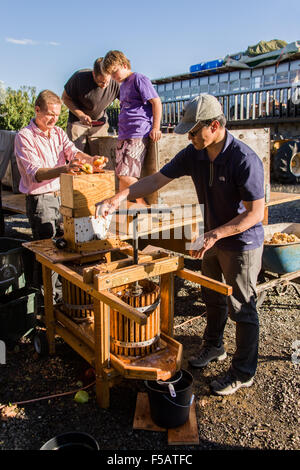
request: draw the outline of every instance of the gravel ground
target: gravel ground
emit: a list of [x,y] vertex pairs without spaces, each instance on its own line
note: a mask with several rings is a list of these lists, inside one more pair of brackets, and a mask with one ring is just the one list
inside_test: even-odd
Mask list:
[[[136,450],[189,452],[195,450],[300,450],[299,421],[299,375],[300,365],[292,361],[293,342],[300,339],[299,323],[300,303],[300,284],[290,284],[286,291],[269,289],[260,309],[260,337],[259,362],[254,384],[251,388],[239,390],[235,395],[223,398],[211,395],[209,389],[210,379],[228,369],[234,349],[234,324],[229,320],[225,332],[225,347],[228,353],[227,359],[221,363],[212,363],[202,370],[190,370],[187,359],[196,353],[205,327],[204,308],[197,285],[176,278],[175,309],[175,338],[183,344],[184,357],[183,368],[191,371],[194,378],[194,390],[200,443],[196,446],[168,446],[167,433],[137,430],[132,428],[137,392],[146,390],[143,381],[123,380],[120,384],[111,389],[111,406],[107,411],[97,406],[94,387],[88,388],[89,400],[85,405],[74,402],[75,391],[82,385],[87,385],[91,379],[88,373],[89,365],[68,346],[61,338],[57,338],[55,356],[41,357],[37,355],[29,338],[22,338],[15,348],[7,352],[6,364],[0,366],[0,406],[3,405],[0,418],[0,450],[37,450],[49,439],[64,432],[73,431],[87,432],[95,438],[103,450]],[[269,223],[290,222],[300,222],[300,201],[270,207],[269,212]],[[6,216],[6,236],[30,239],[30,232],[26,218],[18,216]],[[189,269],[200,270],[200,262],[186,257],[185,262]],[[281,186],[275,190],[300,192],[299,186],[289,187]],[[25,404],[13,405],[15,403],[47,396],[50,398]],[[65,392],[72,392],[66,396],[50,397]]]

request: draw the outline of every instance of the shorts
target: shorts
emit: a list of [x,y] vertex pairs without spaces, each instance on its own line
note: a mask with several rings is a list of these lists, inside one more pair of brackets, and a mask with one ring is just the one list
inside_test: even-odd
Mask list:
[[101,147],[99,150],[99,138],[101,137],[108,136],[109,123],[105,123],[103,126],[95,127],[89,127],[84,125],[77,121],[72,123],[68,122],[66,132],[69,138],[75,145],[79,151],[84,152],[90,153],[92,155],[101,155]]
[[140,178],[143,164],[146,155],[149,138],[145,137],[146,138],[139,138],[119,140],[117,145],[116,152],[116,174],[119,176],[128,176],[136,178]]

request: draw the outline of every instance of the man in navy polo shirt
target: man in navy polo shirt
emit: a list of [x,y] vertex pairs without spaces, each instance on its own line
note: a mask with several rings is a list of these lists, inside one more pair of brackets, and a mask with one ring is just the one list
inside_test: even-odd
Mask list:
[[191,367],[202,368],[214,360],[223,360],[227,357],[223,344],[223,335],[228,315],[236,324],[236,348],[229,371],[224,376],[211,381],[212,392],[221,395],[230,395],[242,387],[248,387],[252,385],[257,366],[259,330],[259,324],[256,306],[256,287],[257,277],[260,270],[264,235],[262,223],[264,215],[264,172],[262,163],[258,156],[247,146],[233,137],[225,128],[226,122],[221,105],[215,97],[203,93],[187,103],[181,120],[175,129],[176,134],[187,134],[192,143],[180,152],[158,172],[141,180],[108,200],[98,203],[96,213],[104,216],[114,211],[124,199],[134,199],[145,196],[159,189],[174,179],[187,175],[192,177],[200,204],[204,204],[204,237],[196,242],[193,254],[196,258],[202,258],[202,274],[216,280],[223,281],[232,286],[234,292],[229,298],[223,295],[202,287],[202,296],[206,306],[207,323],[198,356],[189,360]]

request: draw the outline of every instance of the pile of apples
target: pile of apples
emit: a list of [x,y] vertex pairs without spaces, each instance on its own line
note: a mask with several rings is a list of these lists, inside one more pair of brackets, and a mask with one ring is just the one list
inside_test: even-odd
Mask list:
[[85,173],[90,174],[91,174],[103,171],[102,168],[104,167],[108,160],[108,158],[103,156],[100,156],[100,157],[95,160],[94,159],[93,165],[89,163],[87,163],[83,164],[82,169]]

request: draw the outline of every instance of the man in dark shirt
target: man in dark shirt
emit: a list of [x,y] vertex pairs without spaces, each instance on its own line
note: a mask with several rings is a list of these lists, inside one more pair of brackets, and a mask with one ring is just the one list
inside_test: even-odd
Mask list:
[[206,306],[207,323],[198,356],[189,361],[192,367],[201,368],[214,360],[224,360],[227,356],[223,344],[223,335],[228,315],[236,324],[236,349],[229,369],[224,377],[220,377],[210,382],[213,392],[220,395],[230,395],[242,387],[248,387],[252,385],[257,366],[259,330],[259,324],[256,306],[256,287],[257,277],[260,270],[264,235],[262,223],[264,215],[264,172],[261,160],[250,148],[232,136],[225,128],[226,122],[221,106],[217,99],[210,95],[200,95],[187,103],[182,119],[174,131],[180,134],[187,134],[192,143],[180,152],[158,172],[141,180],[110,199],[97,204],[96,213],[104,216],[114,211],[124,199],[134,199],[145,196],[159,189],[174,179],[186,175],[192,176],[200,204],[204,205],[204,235],[195,242],[192,254],[197,258],[202,258],[202,274],[219,281],[224,281],[233,287],[233,294],[228,297],[206,288],[201,288],[202,296]]
[[93,70],[89,69],[83,69],[74,73],[64,86],[64,91],[62,97],[64,104],[69,108],[69,115],[67,129],[68,136],[75,144],[79,150],[84,151],[87,142],[89,146],[89,150],[92,155],[99,153],[99,149],[94,145],[98,137],[106,136],[109,127],[106,109],[116,98],[119,98],[119,84],[110,78],[110,75],[105,74],[102,69],[102,58],[98,58],[94,64]]

